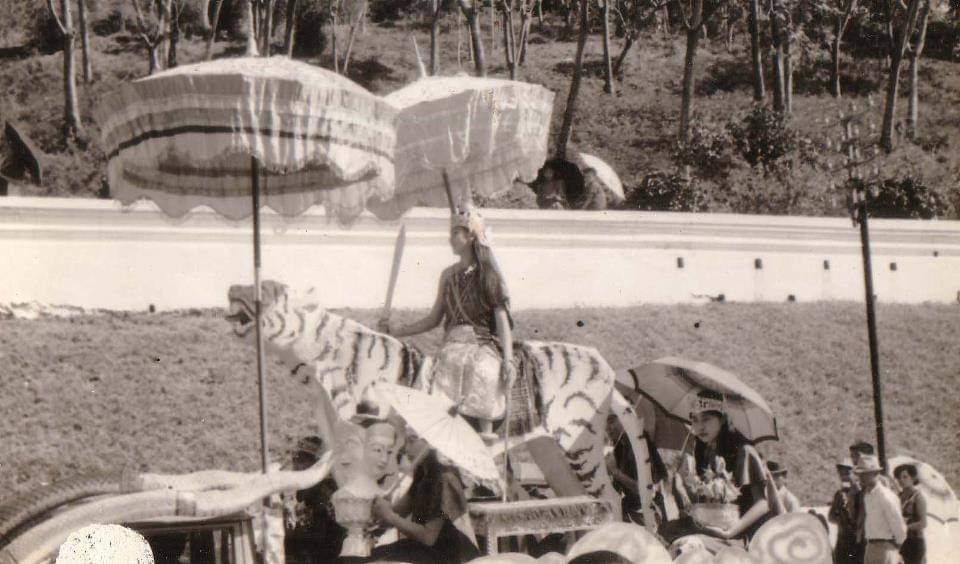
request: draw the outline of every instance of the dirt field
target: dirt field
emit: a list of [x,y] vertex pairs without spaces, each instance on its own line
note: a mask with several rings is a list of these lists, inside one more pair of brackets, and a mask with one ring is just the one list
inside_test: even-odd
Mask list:
[[[180,472],[213,468],[253,470],[259,466],[255,363],[253,349],[233,337],[220,312],[198,311],[162,314],[111,314],[62,320],[0,321],[0,414],[0,498],[82,471],[123,467],[162,472]],[[706,306],[649,306],[621,309],[561,310],[518,312],[517,319],[520,337],[563,340],[596,346],[615,368],[625,368],[668,355],[680,355],[717,364],[742,376],[766,398],[778,415],[782,441],[764,444],[760,449],[789,468],[792,487],[804,503],[826,503],[835,486],[834,461],[855,438],[874,439],[864,312],[861,304],[721,304]],[[954,487],[960,486],[960,402],[956,389],[960,367],[960,309],[956,306],[883,306],[879,308],[881,361],[884,378],[889,452],[913,454],[942,470]],[[269,420],[273,454],[279,456],[301,436],[312,431],[309,420],[312,409],[303,383],[270,363]],[[432,335],[414,341],[432,351],[440,336]],[[375,311],[345,312],[366,323],[374,319]],[[415,312],[401,312],[398,316],[410,318]]]

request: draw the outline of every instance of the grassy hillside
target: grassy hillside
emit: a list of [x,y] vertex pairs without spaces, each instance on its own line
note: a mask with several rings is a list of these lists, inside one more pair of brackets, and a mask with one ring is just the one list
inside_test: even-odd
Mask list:
[[[254,350],[233,337],[218,311],[174,314],[116,314],[47,321],[0,321],[0,438],[0,498],[85,470],[130,467],[149,471],[178,472],[214,468],[255,470],[259,462]],[[782,436],[780,443],[765,443],[761,449],[790,468],[794,490],[805,503],[825,503],[835,486],[834,462],[855,438],[874,439],[864,312],[861,304],[648,306],[622,309],[582,309],[518,312],[519,336],[595,345],[615,368],[626,368],[669,354],[707,361],[737,373],[766,398],[778,416]],[[956,388],[960,366],[960,317],[957,306],[882,306],[878,313],[889,453],[911,453],[941,469],[955,488],[960,486],[960,401]],[[304,384],[270,362],[269,421],[273,453],[279,456],[301,436],[312,431],[308,422],[313,411]],[[438,345],[439,334],[413,340],[431,350]],[[376,312],[358,311],[346,313],[370,323]],[[410,319],[415,312],[399,312],[398,317]]]
[[[99,34],[92,34],[95,82],[80,86],[81,109],[88,132],[79,143],[64,145],[59,134],[62,111],[61,54],[19,49],[27,37],[23,32],[1,35],[0,53],[0,116],[19,121],[47,155],[48,178],[42,188],[28,187],[28,193],[90,197],[100,190],[104,177],[103,155],[91,111],[100,99],[123,82],[147,74],[147,54],[133,27],[122,30],[106,23],[118,9],[132,22],[129,7],[114,0],[98,0],[92,20]],[[603,94],[601,42],[597,33],[589,38],[585,60],[587,75],[581,90],[573,136],[575,145],[608,161],[620,175],[628,191],[641,187],[645,177],[676,170],[672,160],[679,110],[684,48],[683,36],[646,31],[628,56],[625,77],[614,96]],[[888,175],[919,174],[948,201],[949,217],[960,213],[960,192],[957,188],[960,159],[955,149],[960,141],[960,65],[946,60],[924,59],[921,68],[921,146],[902,140],[898,151],[883,167]],[[736,155],[729,156],[719,180],[715,171],[695,167],[708,211],[738,211],[750,213],[845,214],[844,195],[828,190],[832,176],[821,168],[804,167],[785,176],[765,177]],[[704,41],[696,62],[697,96],[694,106],[707,139],[723,130],[728,119],[739,120],[751,108],[747,37],[740,31],[730,51],[719,37]],[[348,76],[377,93],[385,94],[416,78],[417,70],[413,47],[415,37],[424,56],[429,56],[428,26],[414,16],[398,22],[371,24],[357,39]],[[790,127],[817,144],[839,133],[835,126],[824,125],[823,118],[835,116],[840,106],[827,94],[827,63],[822,46],[809,41],[797,47],[795,111]],[[576,45],[572,38],[558,38],[561,22],[548,18],[546,27],[533,26],[527,65],[521,69],[521,79],[544,85],[557,93],[552,132],[556,135],[565,104]],[[844,52],[843,73],[846,100],[864,105],[868,93],[882,101],[883,76],[867,45],[861,44],[856,59]],[[458,31],[454,14],[444,21],[441,51],[441,73],[472,72],[466,28],[462,32],[462,56],[458,65]],[[483,30],[490,76],[507,77],[502,47],[491,49],[488,25]],[[184,65],[202,59],[202,39],[185,35],[180,41],[179,62]],[[519,187],[499,205],[533,205],[530,191]],[[234,56],[242,52],[242,45],[219,42],[214,56]],[[330,67],[329,51],[309,61]],[[613,40],[613,51],[619,52],[623,40]],[[762,204],[755,203],[751,190],[758,192]],[[730,137],[722,137],[722,145],[733,143]],[[898,110],[907,111],[905,99]]]

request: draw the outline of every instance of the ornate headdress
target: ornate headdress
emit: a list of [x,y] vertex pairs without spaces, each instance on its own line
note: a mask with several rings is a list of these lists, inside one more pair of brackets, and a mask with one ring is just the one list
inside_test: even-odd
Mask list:
[[490,246],[492,238],[488,229],[486,228],[484,220],[478,209],[473,206],[469,201],[456,206],[451,216],[451,228],[465,228],[481,245]]
[[703,390],[696,395],[690,397],[689,413],[696,414],[707,412],[715,412],[724,413],[724,399],[722,394],[706,390]]

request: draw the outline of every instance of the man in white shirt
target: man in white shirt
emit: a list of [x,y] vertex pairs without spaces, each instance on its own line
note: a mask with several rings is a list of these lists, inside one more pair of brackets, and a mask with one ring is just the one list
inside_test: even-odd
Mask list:
[[879,475],[883,471],[877,458],[872,455],[863,455],[859,460],[854,470],[860,481],[864,494],[864,506],[865,510],[864,531],[866,546],[864,564],[897,564],[900,560],[898,549],[906,538],[906,525],[901,514],[898,496],[880,482]]

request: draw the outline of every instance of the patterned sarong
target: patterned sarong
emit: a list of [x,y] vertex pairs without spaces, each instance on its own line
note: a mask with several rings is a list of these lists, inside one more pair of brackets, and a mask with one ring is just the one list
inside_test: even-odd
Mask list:
[[[496,343],[490,342],[479,343],[470,326],[456,326],[447,332],[444,344],[437,357],[431,372],[429,393],[438,390],[460,406],[460,413],[470,417],[491,420],[499,420],[504,418],[506,410],[505,384],[500,381],[501,353]],[[514,350],[514,363],[517,376],[510,391],[510,435],[524,434],[539,425],[541,403],[537,376],[535,372],[535,363],[527,359],[524,347],[518,343]]]

